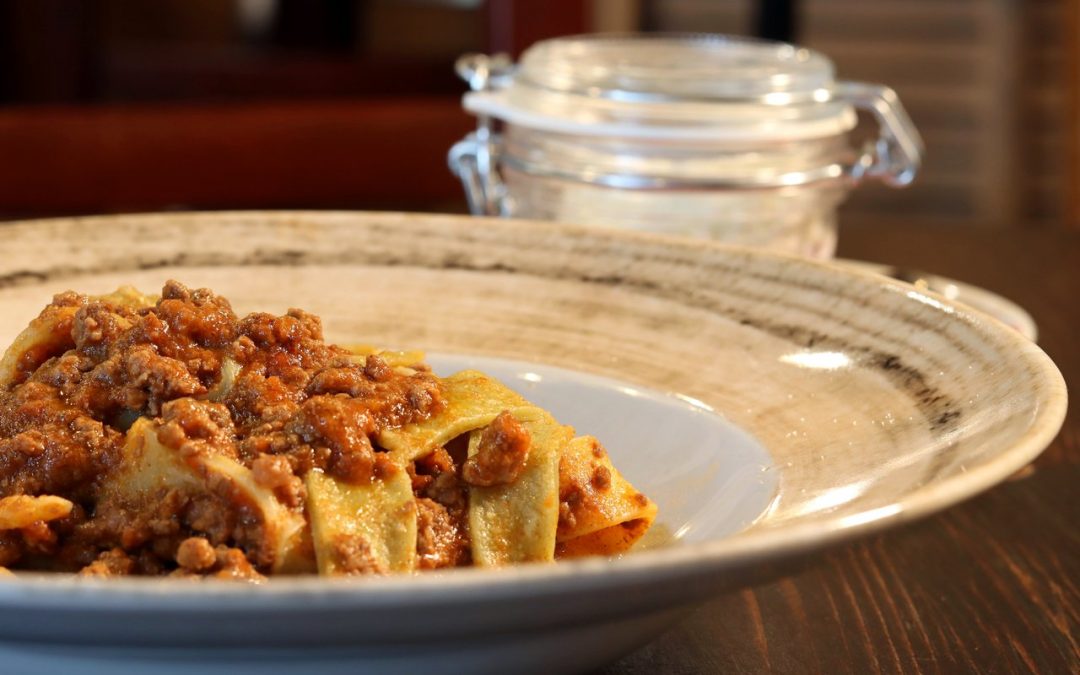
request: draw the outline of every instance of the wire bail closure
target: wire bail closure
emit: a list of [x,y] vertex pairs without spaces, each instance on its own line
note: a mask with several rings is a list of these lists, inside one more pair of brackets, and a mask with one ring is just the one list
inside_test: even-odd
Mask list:
[[858,82],[840,81],[834,86],[833,95],[836,99],[850,103],[854,108],[868,112],[874,116],[879,128],[878,140],[866,144],[858,158],[845,171],[856,183],[867,177],[878,179],[893,187],[907,186],[912,182],[920,166],[925,149],[922,139],[894,90],[887,86]]
[[[462,181],[470,211],[474,215],[509,216],[506,187],[498,173],[497,163],[502,141],[494,131],[494,120],[488,115],[479,115],[477,119],[477,130],[451,147],[448,157],[449,169]],[[513,72],[514,64],[508,55],[501,53],[490,56],[472,53],[461,56],[455,63],[455,71],[469,86],[472,91],[485,91],[506,86]]]
[[[529,173],[624,189],[696,189],[729,190],[765,189],[807,185],[829,181],[846,181],[853,185],[868,179],[879,180],[895,188],[911,184],[920,166],[925,149],[922,140],[894,90],[886,86],[868,83],[841,81],[815,99],[819,102],[840,101],[873,116],[879,128],[878,138],[866,143],[853,160],[828,165],[805,171],[735,179],[690,179],[591,173],[580,175],[503,156],[501,136],[495,131],[495,119],[485,114],[477,114],[477,129],[452,147],[448,156],[449,169],[462,181],[470,211],[474,215],[511,216],[512,202],[498,168],[505,162]],[[474,92],[492,91],[504,88],[512,82],[516,67],[508,55],[500,53],[495,55],[467,54],[456,60],[455,70]],[[777,104],[763,99],[740,101],[746,103]]]

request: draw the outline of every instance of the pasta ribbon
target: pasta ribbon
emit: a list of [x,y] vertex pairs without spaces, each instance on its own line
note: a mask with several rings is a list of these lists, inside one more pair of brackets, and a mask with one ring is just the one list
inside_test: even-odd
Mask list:
[[502,410],[530,406],[528,402],[515,392],[480,371],[465,370],[442,379],[442,392],[445,405],[441,412],[422,422],[384,431],[377,436],[377,442],[384,448],[390,451],[398,462],[403,465],[421,458],[460,435],[488,425]]
[[357,362],[363,363],[368,355],[376,355],[380,357],[392,368],[407,368],[423,364],[425,356],[424,352],[420,350],[388,350],[365,344],[351,344],[343,346],[354,355]]
[[[511,484],[486,487],[471,487],[469,497],[469,523],[474,564],[489,567],[521,562],[554,560],[556,530],[559,512],[558,489],[558,471],[560,454],[573,435],[572,429],[558,424],[549,414],[536,407],[515,408],[510,412],[531,436],[531,446],[524,473]],[[473,430],[469,439],[469,456],[476,454],[481,431]]]
[[306,484],[308,493],[307,504],[316,559],[319,573],[326,575],[399,572],[414,570],[416,566],[417,514],[415,501],[408,474],[401,469],[363,485],[348,484],[335,479],[317,469],[307,473]]
[[0,498],[0,531],[23,528],[39,521],[46,522],[65,517],[71,512],[74,506],[72,502],[64,498],[50,495],[39,496],[16,495]]
[[566,447],[562,455],[559,468],[560,497],[563,511],[557,533],[558,557],[570,557],[586,555],[608,555],[622,552],[630,548],[648,529],[657,514],[657,506],[635,489],[615,468],[605,450],[596,438],[589,436],[574,438]]
[[224,400],[232,390],[241,371],[241,366],[237,361],[230,357],[226,357],[222,359],[221,368],[221,373],[217,383],[207,394],[207,400],[218,402]]
[[21,382],[41,364],[51,357],[61,354],[75,345],[71,337],[71,330],[77,307],[50,305],[24,329],[19,334],[5,352],[0,362],[0,387],[5,389]]

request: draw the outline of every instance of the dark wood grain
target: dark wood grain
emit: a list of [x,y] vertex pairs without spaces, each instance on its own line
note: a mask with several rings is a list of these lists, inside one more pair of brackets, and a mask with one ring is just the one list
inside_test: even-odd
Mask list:
[[1062,87],[1066,93],[1066,146],[1064,150],[1066,166],[1064,198],[1065,202],[1064,214],[1065,225],[1080,230],[1080,0],[1066,0],[1064,29],[1065,41],[1065,66],[1063,73]]
[[[1080,673],[1080,417],[1074,404],[1062,432],[1039,460],[1010,480],[975,499],[919,522],[829,551],[815,566],[794,575],[709,602],[660,639],[598,672],[607,675],[666,673]],[[1030,310],[1041,331],[1040,344],[1055,359],[1073,391],[1080,390],[1080,305],[1080,231],[994,231],[888,226],[842,231],[840,256],[917,268],[975,283],[1012,298]]]

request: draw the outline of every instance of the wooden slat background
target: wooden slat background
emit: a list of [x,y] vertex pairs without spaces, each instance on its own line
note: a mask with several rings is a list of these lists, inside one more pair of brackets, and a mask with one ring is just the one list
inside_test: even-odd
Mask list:
[[[952,0],[945,2],[926,0],[809,0],[799,3],[798,41],[833,58],[840,78],[885,83],[896,89],[927,143],[928,152],[918,182],[908,190],[896,191],[877,186],[864,186],[854,193],[841,212],[843,223],[867,223],[887,219],[988,226],[1059,226],[1066,220],[1072,183],[1068,163],[1071,128],[1067,113],[1070,88],[1066,40],[1070,27],[1066,0]],[[653,19],[659,29],[750,33],[755,3],[748,0],[660,0],[653,5]]]

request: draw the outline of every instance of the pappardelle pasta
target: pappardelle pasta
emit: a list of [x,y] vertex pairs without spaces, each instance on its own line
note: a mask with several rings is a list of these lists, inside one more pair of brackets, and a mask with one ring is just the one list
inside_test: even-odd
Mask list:
[[100,576],[144,575],[225,578],[256,581],[279,574],[367,575],[467,566],[493,567],[577,556],[619,554],[639,540],[655,518],[657,507],[621,476],[596,438],[581,436],[491,377],[472,370],[438,378],[423,361],[423,353],[326,344],[318,317],[294,308],[282,317],[259,312],[238,318],[225,298],[169,281],[158,298],[127,288],[97,298],[70,292],[59,294],[16,339],[0,361],[0,569],[64,571]]

